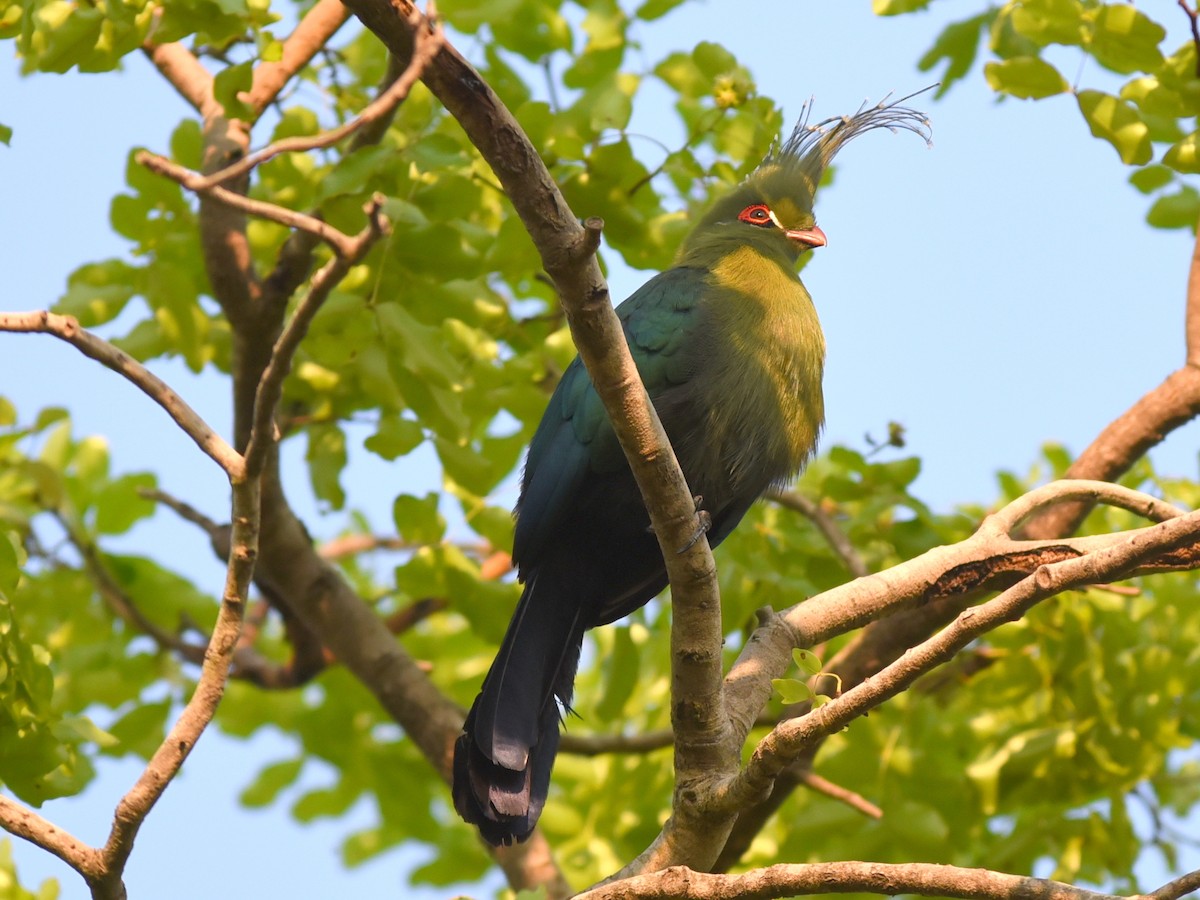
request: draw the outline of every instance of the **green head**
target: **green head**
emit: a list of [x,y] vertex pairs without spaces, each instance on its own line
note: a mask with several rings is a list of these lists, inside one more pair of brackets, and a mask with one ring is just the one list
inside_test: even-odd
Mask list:
[[832,118],[813,125],[808,124],[809,104],[802,112],[799,122],[787,140],[774,146],[760,165],[736,188],[718,200],[688,236],[680,252],[680,263],[711,265],[736,245],[754,244],[766,255],[784,258],[793,266],[801,253],[827,243],[824,233],[816,225],[812,204],[821,177],[839,150],[857,135],[879,128],[912,131],[929,141],[928,121],[922,113],[899,105],[904,100],[888,105],[881,103],[868,109],[860,109],[855,115]]

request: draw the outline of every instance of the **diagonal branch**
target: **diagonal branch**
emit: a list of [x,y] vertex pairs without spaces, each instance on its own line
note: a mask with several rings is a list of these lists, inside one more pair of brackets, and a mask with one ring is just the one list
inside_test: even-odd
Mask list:
[[795,511],[812,521],[853,577],[858,578],[869,574],[869,570],[848,538],[834,520],[816,503],[797,491],[772,490],[766,496],[780,505]]
[[259,483],[257,479],[239,481],[231,479],[233,490],[233,548],[229,559],[222,603],[194,693],[134,785],[118,803],[109,837],[101,851],[102,875],[88,879],[94,898],[123,898],[125,894],[122,876],[138,831],[152,808],[175,776],[214,715],[224,690],[241,627],[247,593],[257,554],[259,518]]
[[[1184,364],[1108,425],[1068,468],[1065,477],[1075,479],[1114,480],[1128,470],[1132,464],[1165,439],[1171,432],[1200,415],[1200,229],[1198,229],[1187,280],[1185,319],[1186,356]],[[1074,533],[1092,507],[1082,502],[1062,506],[1037,517],[1026,526],[1026,534],[1033,538],[1047,538]]]
[[276,442],[275,414],[283,389],[283,383],[290,370],[292,360],[312,321],[328,296],[387,229],[387,219],[382,215],[383,196],[377,195],[365,208],[369,223],[359,234],[350,240],[337,257],[330,260],[314,276],[307,295],[302,299],[287,326],[276,342],[268,364],[260,379],[254,405],[252,421],[252,435],[246,447],[245,458],[246,472],[252,475],[260,474],[268,461],[267,448]]
[[415,34],[415,49],[403,73],[356,117],[343,125],[317,135],[289,137],[273,143],[202,179],[193,190],[204,190],[245,175],[257,166],[280,154],[291,152],[301,152],[329,147],[357,131],[390,118],[396,109],[406,98],[429,64],[438,54],[445,42],[442,26],[432,20],[435,14],[431,10],[428,18],[422,15],[414,7],[409,14],[408,21]]
[[352,252],[355,239],[314,216],[285,208],[275,204],[253,199],[242,194],[214,184],[207,178],[156,154],[141,150],[135,156],[135,161],[156,173],[172,179],[192,191],[210,198],[232,209],[312,234],[329,244],[339,255],[346,256]]
[[349,18],[350,13],[339,0],[319,0],[304,15],[295,29],[283,43],[281,60],[274,62],[263,62],[254,68],[252,85],[249,94],[249,105],[259,114],[273,102],[285,85],[311,61]]
[[952,624],[883,669],[878,675],[853,687],[835,699],[801,717],[784,722],[760,742],[742,774],[716,793],[713,803],[720,808],[744,808],[770,789],[774,777],[816,741],[837,731],[911,685],[916,678],[947,661],[974,639],[1005,623],[1016,620],[1036,604],[1065,590],[1125,577],[1142,564],[1200,538],[1200,510],[1121,536],[1120,540],[1088,554],[1038,566],[1032,573],[993,599],[962,612]]
[[87,880],[101,871],[100,854],[96,850],[42,817],[38,813],[18,802],[0,795],[0,825],[4,830],[49,852],[71,867]]
[[75,318],[42,311],[23,313],[0,313],[0,332],[50,334],[74,346],[81,352],[127,379],[167,412],[185,434],[189,436],[204,453],[212,459],[231,477],[240,476],[243,468],[243,458],[227,443],[169,386],[123,350],[81,328]]
[[191,51],[181,43],[154,44],[149,42],[142,49],[161,74],[191,106],[204,117],[212,115],[218,108],[214,95],[214,78]]

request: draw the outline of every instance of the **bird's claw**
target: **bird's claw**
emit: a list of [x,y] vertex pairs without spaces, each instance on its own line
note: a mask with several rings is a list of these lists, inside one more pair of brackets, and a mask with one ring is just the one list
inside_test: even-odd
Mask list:
[[695,495],[693,499],[695,506],[695,511],[697,522],[697,528],[688,542],[676,552],[681,555],[693,547],[699,539],[710,531],[712,526],[712,516],[705,510],[701,506],[703,499],[702,495]]

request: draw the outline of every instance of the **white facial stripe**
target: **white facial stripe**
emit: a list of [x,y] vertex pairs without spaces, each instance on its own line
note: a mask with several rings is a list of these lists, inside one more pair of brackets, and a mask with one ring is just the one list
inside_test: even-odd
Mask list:
[[775,225],[781,229],[784,229],[784,227],[774,212],[774,211],[768,208],[767,211],[769,216],[771,220]]

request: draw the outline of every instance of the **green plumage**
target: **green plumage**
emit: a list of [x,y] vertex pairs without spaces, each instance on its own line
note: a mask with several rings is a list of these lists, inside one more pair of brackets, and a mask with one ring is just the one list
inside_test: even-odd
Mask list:
[[[801,253],[826,242],[811,213],[814,190],[834,153],[854,135],[879,126],[921,131],[924,119],[902,106],[881,106],[811,128],[804,122],[744,183],[719,200],[688,237],[673,268],[651,279],[617,308],[634,359],[691,489],[711,519],[710,542],[720,543],[768,487],[794,476],[812,453],[824,416],[821,380],[826,349],[813,302],[794,270]],[[525,839],[544,804],[558,740],[558,704],[569,707],[583,632],[632,612],[666,587],[665,567],[638,490],[601,403],[579,359],[565,373],[531,442],[519,501],[513,554],[525,590],[498,654],[456,744],[454,797],[457,810],[493,844]]]

